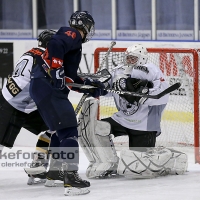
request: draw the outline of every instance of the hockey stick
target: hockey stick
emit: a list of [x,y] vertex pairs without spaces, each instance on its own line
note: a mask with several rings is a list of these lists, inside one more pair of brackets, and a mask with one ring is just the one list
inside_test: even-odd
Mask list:
[[177,89],[181,86],[181,83],[178,82],[174,84],[169,87],[160,93],[156,95],[151,95],[139,93],[130,92],[126,91],[118,91],[110,89],[107,89],[108,92],[119,94],[128,95],[142,97],[154,99],[159,99],[165,95]]
[[[86,99],[87,98],[91,96],[88,94],[84,94],[81,98],[75,110],[75,112],[76,116],[79,112],[82,106]],[[110,53],[114,45],[115,47],[116,43],[115,41],[112,41],[110,46],[106,54],[101,63],[99,67],[99,70],[97,71],[100,71],[103,65],[106,60],[106,59]]]
[[[114,93],[124,95],[128,95],[132,96],[143,97],[154,99],[158,99],[171,92],[177,89],[181,86],[181,83],[178,82],[174,84],[169,87],[160,93],[156,95],[151,95],[139,93],[126,91],[122,91],[110,89],[103,89],[106,90],[107,92]],[[97,88],[96,86],[87,85],[72,83],[70,83],[66,84],[74,87],[77,87],[82,89],[86,89]]]
[[104,61],[105,63],[106,59],[110,53],[114,45],[115,47],[116,43],[117,42],[113,41],[112,40],[111,45],[108,50],[100,65],[99,68],[99,70],[103,67]]

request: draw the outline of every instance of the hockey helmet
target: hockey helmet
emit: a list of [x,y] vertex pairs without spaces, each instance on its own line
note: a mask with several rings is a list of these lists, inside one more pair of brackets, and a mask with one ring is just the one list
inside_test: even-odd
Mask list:
[[41,47],[46,48],[49,41],[52,37],[54,34],[55,36],[56,31],[49,29],[50,30],[45,30],[41,32],[38,36],[37,41],[38,39],[38,47]]
[[94,34],[95,32],[95,26],[94,28],[95,23],[93,18],[89,12],[87,11],[77,11],[71,15],[69,22],[70,27],[73,27],[82,30],[85,36],[84,37],[82,41],[84,43],[90,40]]
[[125,52],[124,55],[124,64],[127,65],[134,66],[139,65],[143,65],[147,63],[148,56],[147,55],[148,53],[146,48],[140,44],[136,44],[136,45],[129,46]]

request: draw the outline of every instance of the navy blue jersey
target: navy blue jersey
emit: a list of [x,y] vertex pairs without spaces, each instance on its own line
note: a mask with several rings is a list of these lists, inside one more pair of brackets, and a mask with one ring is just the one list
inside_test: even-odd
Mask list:
[[[71,127],[77,127],[77,121],[73,106],[72,105],[68,98],[68,94],[70,90],[70,88],[65,88],[61,90],[55,87],[52,83],[51,76],[47,76],[48,69],[58,69],[64,67],[65,77],[66,82],[84,83],[83,81],[77,74],[79,64],[81,60],[82,54],[82,37],[79,31],[73,28],[67,27],[61,27],[51,39],[48,44],[44,54],[41,56],[36,57],[36,61],[31,73],[30,92],[30,96],[34,101],[40,114],[50,130],[60,130]],[[71,88],[72,89],[77,91],[82,92],[79,88]]]
[[77,76],[77,71],[81,60],[82,52],[82,38],[80,32],[73,28],[69,27],[61,27],[49,42],[46,50],[43,56],[43,58],[49,66],[51,68],[59,68],[63,66],[64,66],[64,69],[66,78],[66,82],[74,82],[81,83],[83,82],[81,78]]

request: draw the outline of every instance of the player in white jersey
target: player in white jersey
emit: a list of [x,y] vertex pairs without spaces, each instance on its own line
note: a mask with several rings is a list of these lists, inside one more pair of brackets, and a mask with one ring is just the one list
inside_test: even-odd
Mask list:
[[[107,121],[111,124],[114,137],[121,135],[129,135],[129,145],[130,149],[136,149],[140,148],[140,151],[146,151],[146,147],[154,147],[155,145],[156,137],[161,133],[160,124],[162,111],[163,111],[168,101],[169,96],[168,94],[163,97],[159,99],[150,99],[132,96],[124,95],[113,94],[109,93],[114,97],[118,112],[114,113],[112,117],[102,120]],[[158,67],[151,63],[147,63],[147,53],[146,49],[142,46],[138,45],[130,46],[125,53],[124,62],[112,70],[112,79],[109,84],[116,90],[121,90],[148,94],[155,95],[161,92],[170,86],[166,82],[163,74]]]
[[[113,93],[108,93],[107,96],[113,95],[118,112],[114,113],[111,117],[103,119],[100,121],[96,120],[97,106],[96,100],[92,100],[86,101],[79,117],[79,141],[84,150],[87,157],[90,163],[86,173],[89,178],[98,177],[104,177],[113,174],[117,171],[121,175],[136,177],[152,177],[163,174],[174,173],[180,174],[185,172],[187,163],[186,155],[182,153],[178,153],[178,157],[183,158],[183,167],[179,171],[175,166],[174,151],[164,148],[155,149],[156,137],[161,134],[160,124],[162,113],[169,99],[169,94],[166,95],[159,99],[153,99],[135,96],[125,95],[120,95]],[[146,48],[139,44],[128,47],[124,55],[123,63],[120,64],[111,71],[112,78],[109,82],[110,88],[117,90],[154,95],[159,93],[169,87],[169,86],[164,76],[159,67],[151,63],[147,63],[148,57]],[[129,139],[129,150],[122,151],[119,160],[110,136],[111,134],[116,137],[124,135],[128,135]],[[155,166],[152,167],[150,163],[155,163]],[[106,148],[97,148],[99,147],[108,147]],[[149,149],[151,150],[149,154]]]
[[[0,94],[0,131],[0,144],[8,148],[12,148],[16,138],[18,135],[22,127],[26,129],[36,135],[42,133],[39,137],[38,141],[36,145],[36,150],[46,153],[48,149],[51,135],[52,131],[48,131],[48,128],[41,117],[34,102],[30,96],[29,92],[30,80],[30,73],[35,64],[34,59],[35,61],[36,56],[41,55],[44,51],[50,38],[56,33],[52,30],[44,30],[38,37],[38,47],[30,50],[24,53],[17,62],[14,69],[13,74],[9,75],[7,80],[4,85]],[[45,155],[40,153],[41,157],[36,156],[38,161],[45,161],[42,156]],[[47,178],[41,174],[40,178]],[[33,162],[32,165],[37,165],[37,162]]]

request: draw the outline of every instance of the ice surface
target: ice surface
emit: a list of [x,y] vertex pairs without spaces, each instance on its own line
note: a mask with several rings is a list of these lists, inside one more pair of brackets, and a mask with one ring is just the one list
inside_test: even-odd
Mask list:
[[[154,179],[149,179],[137,180],[121,178],[98,180],[100,179],[91,179],[90,193],[86,195],[69,197],[70,196],[64,196],[64,187],[48,188],[41,184],[29,186],[27,183],[28,178],[22,167],[10,168],[0,167],[0,200],[59,200],[68,199],[79,200],[77,199],[86,200],[134,200],[200,200],[200,164],[194,164],[194,156],[193,149],[187,150],[186,148],[185,151],[188,155],[189,161],[188,172],[184,175],[176,175],[163,177],[159,177]],[[16,141],[15,145],[19,147],[24,145],[25,141],[33,147],[37,140],[37,137],[25,131],[23,129]],[[80,168],[79,173],[82,178],[86,178],[85,173],[88,163],[87,159],[82,151],[80,153]]]
[[[184,175],[176,175],[163,177],[159,177],[154,179],[149,179],[137,180],[121,178],[98,180],[100,179],[91,179],[90,194],[82,196],[67,197],[63,195],[64,190],[62,187],[50,188],[44,187],[43,184],[34,185],[30,186],[26,184],[27,180],[27,175],[22,168],[18,167],[17,169],[13,168],[9,169],[1,168],[0,171],[0,199],[3,200],[33,200],[31,199],[50,200],[71,199],[75,200],[79,199],[84,200],[103,200],[107,199],[120,200],[134,200],[132,199],[141,200],[173,200],[177,199],[186,200],[199,200],[200,198],[199,192],[200,184],[200,164],[194,164],[193,159],[192,153],[189,157],[189,165],[188,172]],[[79,172],[82,178],[86,178],[85,171],[88,165],[88,161],[82,151],[80,157],[80,168]]]

